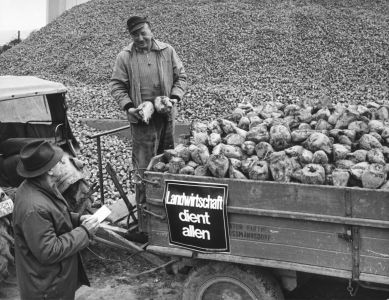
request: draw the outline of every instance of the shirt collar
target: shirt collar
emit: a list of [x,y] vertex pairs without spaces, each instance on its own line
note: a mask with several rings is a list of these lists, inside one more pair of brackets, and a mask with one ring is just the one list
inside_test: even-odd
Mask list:
[[[150,50],[153,51],[160,51],[168,47],[168,45],[167,44],[157,40],[153,39],[153,42]],[[132,42],[127,46],[122,50],[133,52],[135,49],[133,42]]]

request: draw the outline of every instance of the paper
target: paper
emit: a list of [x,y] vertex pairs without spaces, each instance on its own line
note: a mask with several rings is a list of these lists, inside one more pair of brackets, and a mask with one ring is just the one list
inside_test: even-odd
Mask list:
[[93,216],[97,217],[98,221],[101,223],[111,212],[111,210],[105,205],[104,205],[96,211],[93,215]]

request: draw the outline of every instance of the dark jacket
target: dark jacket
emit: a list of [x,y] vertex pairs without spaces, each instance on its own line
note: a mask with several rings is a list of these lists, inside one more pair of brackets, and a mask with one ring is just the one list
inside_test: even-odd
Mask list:
[[70,212],[65,199],[45,182],[38,179],[28,179],[21,184],[16,193],[14,212],[15,258],[17,275],[21,298],[30,300],[41,299],[74,299],[75,290],[83,284],[89,285],[81,260],[79,251],[89,245],[89,238],[86,229],[79,227],[79,215]]

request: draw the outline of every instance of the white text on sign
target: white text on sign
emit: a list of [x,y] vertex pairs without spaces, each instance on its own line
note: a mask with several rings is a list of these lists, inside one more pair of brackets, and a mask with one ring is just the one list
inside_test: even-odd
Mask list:
[[207,211],[203,214],[199,214],[189,213],[189,210],[185,209],[184,211],[179,213],[179,219],[184,222],[199,223],[210,225],[209,218],[210,217]]
[[187,226],[189,227],[183,227],[183,232],[182,230],[183,236],[192,237],[200,239],[205,239],[210,240],[210,233],[208,230],[194,229],[196,228],[192,225]]
[[220,195],[216,198],[211,198],[209,194],[207,197],[200,197],[196,193],[196,195],[192,194],[189,196],[184,193],[180,194],[174,194],[170,195],[170,191],[168,191],[166,195],[166,204],[169,205],[185,206],[192,207],[221,210],[223,209],[223,199]]

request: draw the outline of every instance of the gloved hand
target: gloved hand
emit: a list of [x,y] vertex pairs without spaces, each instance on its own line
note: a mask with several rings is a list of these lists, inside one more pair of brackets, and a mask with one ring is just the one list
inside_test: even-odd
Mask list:
[[179,97],[175,95],[171,95],[173,96],[170,96],[170,100],[173,105],[174,105],[178,104],[180,99],[179,98]]
[[166,96],[159,96],[154,99],[154,105],[155,109],[158,113],[165,114],[170,114],[174,105],[179,101],[175,98],[170,98]]
[[140,109],[138,108],[132,108],[134,107],[127,109],[127,118],[130,123],[138,123],[138,121],[142,119],[142,117],[139,113]]
[[176,105],[178,103],[178,99],[174,98],[170,98],[170,102],[174,105]]

